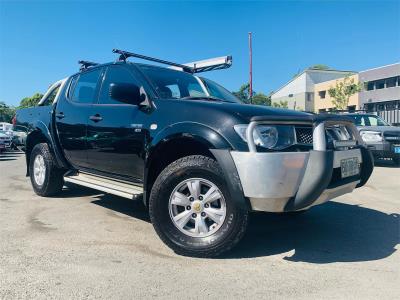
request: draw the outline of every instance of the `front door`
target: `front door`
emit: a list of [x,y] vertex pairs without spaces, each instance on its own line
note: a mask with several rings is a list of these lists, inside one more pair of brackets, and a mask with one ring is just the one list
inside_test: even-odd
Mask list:
[[112,65],[107,68],[100,91],[98,103],[93,104],[89,119],[87,135],[88,155],[88,162],[92,169],[104,173],[125,177],[129,180],[139,182],[143,181],[144,161],[144,146],[146,134],[143,128],[143,122],[146,118],[146,113],[141,110],[135,105],[125,104],[112,99],[109,95],[109,91],[111,83],[132,83],[141,86],[139,82],[138,77],[128,66],[122,65]]
[[102,71],[101,67],[75,75],[71,80],[67,95],[60,95],[55,112],[55,118],[56,126],[60,143],[66,157],[71,164],[78,169],[82,167],[88,167],[87,157],[86,148],[87,150],[86,138],[87,124],[89,115],[91,111],[91,105],[97,98],[99,84]]

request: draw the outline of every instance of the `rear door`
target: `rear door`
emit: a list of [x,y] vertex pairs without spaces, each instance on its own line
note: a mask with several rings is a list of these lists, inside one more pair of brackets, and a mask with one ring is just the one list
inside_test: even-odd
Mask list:
[[144,146],[146,133],[143,127],[143,123],[147,116],[137,105],[125,104],[115,100],[109,96],[110,83],[133,83],[140,87],[142,86],[138,74],[132,69],[124,65],[112,65],[107,67],[100,91],[99,96],[98,103],[93,104],[89,118],[87,135],[88,155],[88,162],[92,169],[101,172],[121,176],[129,180],[140,183],[143,179],[144,161]]
[[66,95],[62,95],[57,104],[55,112],[55,119],[58,136],[61,146],[68,161],[76,168],[84,168],[88,167],[87,155],[86,151],[87,147],[86,139],[87,125],[92,103],[97,100],[100,80],[104,68],[93,68],[76,75],[70,80],[69,87]]

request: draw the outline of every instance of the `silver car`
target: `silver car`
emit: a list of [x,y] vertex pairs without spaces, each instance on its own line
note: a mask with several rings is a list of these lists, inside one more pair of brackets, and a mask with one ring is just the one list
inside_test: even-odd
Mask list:
[[346,114],[353,119],[358,129],[363,140],[371,151],[375,158],[391,158],[396,164],[400,165],[400,128],[391,125],[378,116],[371,114]]

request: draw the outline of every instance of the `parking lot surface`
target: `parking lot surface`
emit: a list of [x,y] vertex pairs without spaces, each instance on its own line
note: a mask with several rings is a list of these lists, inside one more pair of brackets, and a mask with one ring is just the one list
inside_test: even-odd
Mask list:
[[399,219],[400,203],[400,168],[392,167],[389,162],[376,167],[371,179],[364,188],[317,207],[299,216],[286,216],[261,213],[252,215],[247,235],[237,248],[226,256],[216,259],[199,259],[177,256],[160,241],[153,229],[146,211],[139,203],[77,186],[68,186],[58,198],[43,198],[34,194],[26,174],[24,154],[15,152],[0,155],[0,299],[33,298],[37,299],[62,298],[116,299],[149,298],[243,298],[354,299],[397,299],[400,291]]

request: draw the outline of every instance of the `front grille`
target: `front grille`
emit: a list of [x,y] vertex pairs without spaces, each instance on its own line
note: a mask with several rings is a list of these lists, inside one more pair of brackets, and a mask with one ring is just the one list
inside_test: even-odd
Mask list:
[[295,129],[296,133],[297,143],[300,144],[312,144],[313,142],[313,131],[312,127],[296,127]]
[[385,140],[389,141],[393,141],[396,142],[396,141],[400,142],[400,130],[399,132],[395,131],[387,131],[389,132],[384,132],[384,136]]
[[[346,128],[341,126],[334,126],[330,127],[327,127],[325,131],[326,131],[326,136],[328,148],[333,148],[333,141],[341,141],[352,140],[353,138]],[[305,126],[296,126],[295,129],[296,135],[296,139],[298,144],[309,145],[313,145],[313,128]]]

